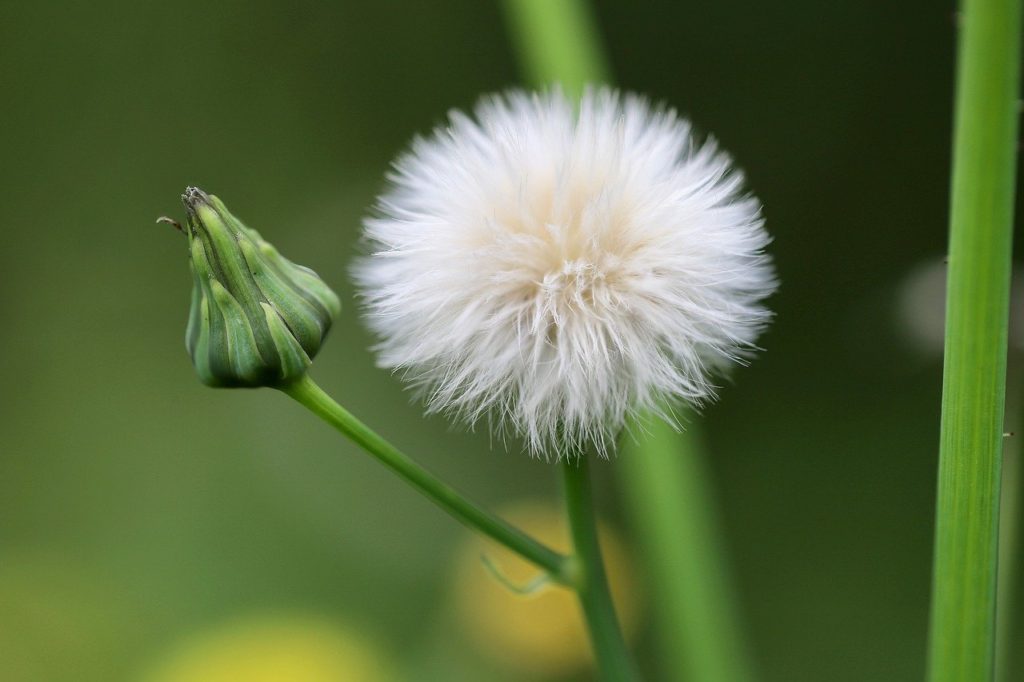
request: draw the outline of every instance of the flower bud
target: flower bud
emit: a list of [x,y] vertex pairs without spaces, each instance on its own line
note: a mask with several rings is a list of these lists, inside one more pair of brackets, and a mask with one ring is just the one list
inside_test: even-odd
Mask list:
[[201,380],[209,386],[224,387],[280,386],[302,376],[318,351],[334,319],[340,312],[340,301],[333,291],[310,269],[294,264],[282,256],[254,230],[248,228],[230,213],[220,199],[190,186],[182,197],[188,216],[185,231],[189,241],[191,270],[194,280],[191,311],[186,334],[186,346]]

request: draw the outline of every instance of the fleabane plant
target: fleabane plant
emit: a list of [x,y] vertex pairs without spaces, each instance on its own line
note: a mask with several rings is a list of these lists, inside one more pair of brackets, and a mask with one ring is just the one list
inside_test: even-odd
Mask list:
[[454,517],[523,557],[543,572],[531,586],[553,583],[572,589],[580,602],[597,663],[607,681],[637,679],[612,603],[600,552],[585,449],[606,455],[629,417],[680,401],[697,405],[715,396],[715,379],[747,356],[770,315],[763,302],[776,288],[759,202],[744,190],[742,176],[712,140],[699,141],[675,111],[610,89],[589,90],[575,103],[556,89],[543,93],[514,92],[483,98],[473,116],[452,112],[448,125],[417,141],[396,163],[390,187],[364,228],[372,252],[358,261],[355,271],[369,324],[378,335],[379,364],[404,374],[429,408],[472,423],[486,416],[524,437],[530,452],[561,461],[572,553],[561,554],[468,500],[345,410],[310,379],[308,371],[341,307],[338,298],[315,273],[282,257],[273,246],[231,214],[219,198],[192,187],[182,196],[187,214],[186,233],[194,287],[186,344],[202,382],[223,387],[269,387],[281,390],[341,432]]
[[713,140],[696,140],[690,125],[669,108],[654,106],[641,97],[604,88],[588,90],[577,104],[556,89],[543,93],[514,92],[482,98],[472,116],[452,111],[447,125],[418,140],[395,162],[390,189],[379,199],[377,215],[364,221],[371,252],[355,268],[369,324],[379,337],[379,364],[400,371],[432,411],[448,413],[470,424],[485,417],[523,436],[534,454],[559,458],[592,447],[605,455],[629,416],[678,400],[699,405],[715,395],[715,377],[746,356],[771,314],[762,303],[776,288],[759,202],[744,189],[743,178]]

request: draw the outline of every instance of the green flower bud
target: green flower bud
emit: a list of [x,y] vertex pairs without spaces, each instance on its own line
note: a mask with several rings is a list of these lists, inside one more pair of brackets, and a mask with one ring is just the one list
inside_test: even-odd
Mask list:
[[318,351],[334,319],[340,312],[340,301],[333,291],[311,270],[293,263],[282,256],[254,230],[248,228],[230,213],[220,199],[190,186],[182,197],[188,216],[185,231],[189,241],[191,270],[194,280],[191,311],[186,334],[186,346],[201,380],[209,386],[224,387],[280,386],[302,376]]

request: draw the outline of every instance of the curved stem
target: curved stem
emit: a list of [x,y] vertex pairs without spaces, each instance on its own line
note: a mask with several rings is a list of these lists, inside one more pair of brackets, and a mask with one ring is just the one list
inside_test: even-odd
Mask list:
[[364,424],[325,393],[308,375],[279,388],[365,450],[425,496],[466,526],[490,537],[547,572],[553,580],[564,585],[572,585],[570,559],[540,543],[525,533],[477,506],[451,487],[441,481]]
[[564,492],[575,555],[577,592],[587,624],[593,650],[605,682],[626,682],[638,679],[616,616],[600,550],[592,501],[588,459],[585,455],[575,459],[563,458]]

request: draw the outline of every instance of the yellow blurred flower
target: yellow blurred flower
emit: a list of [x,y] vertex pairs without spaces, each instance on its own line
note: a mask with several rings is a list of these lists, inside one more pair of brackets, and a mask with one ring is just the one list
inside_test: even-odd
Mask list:
[[[459,552],[455,574],[455,605],[462,625],[473,643],[485,654],[507,668],[534,676],[553,677],[570,673],[589,665],[593,657],[574,592],[552,584],[528,595],[517,594],[499,582],[482,564],[481,557],[486,556],[512,585],[526,585],[538,575],[539,570],[510,551],[485,538],[473,536]],[[621,622],[628,639],[638,627],[640,601],[635,573],[624,544],[607,525],[600,524],[600,536],[610,583]],[[567,551],[570,546],[568,530],[561,509],[547,502],[531,501],[518,503],[498,512],[501,516],[559,551]]]
[[387,670],[386,662],[371,642],[347,628],[325,618],[306,616],[268,616],[264,615],[245,619],[192,636],[179,646],[146,677],[144,682],[385,682],[396,679]]

